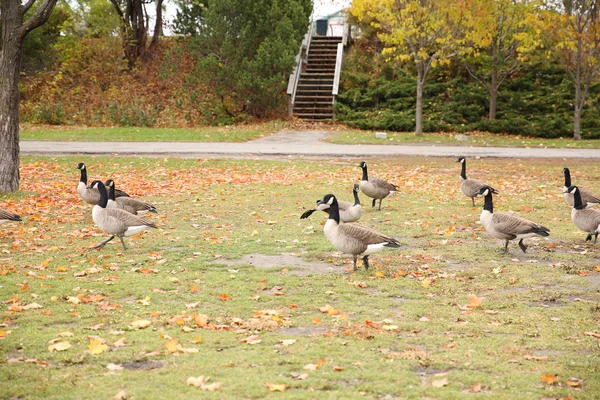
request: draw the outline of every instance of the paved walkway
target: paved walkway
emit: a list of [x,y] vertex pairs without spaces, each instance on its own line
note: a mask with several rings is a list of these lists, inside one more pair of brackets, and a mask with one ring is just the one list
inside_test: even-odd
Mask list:
[[232,158],[297,156],[308,157],[370,157],[429,156],[449,157],[470,156],[509,158],[573,158],[600,159],[600,149],[565,149],[478,147],[437,145],[348,145],[334,144],[320,141],[329,134],[325,131],[284,131],[263,138],[243,143],[161,142],[68,142],[20,141],[21,154],[50,155],[75,155],[79,154],[98,155],[107,155],[165,156],[185,158],[194,158],[213,157]]

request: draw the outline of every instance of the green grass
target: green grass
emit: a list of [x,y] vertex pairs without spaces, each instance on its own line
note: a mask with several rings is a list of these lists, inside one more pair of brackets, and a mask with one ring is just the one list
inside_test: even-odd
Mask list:
[[37,125],[24,124],[21,129],[21,140],[66,141],[111,141],[124,142],[131,141],[135,142],[172,141],[211,142],[241,142],[259,138],[284,129],[285,123],[279,120],[260,124],[242,125],[220,127],[184,128],[155,128],[133,127],[80,127]]
[[[561,164],[542,160],[472,160],[468,174],[490,183],[501,192],[495,199],[496,211],[513,210],[552,229],[549,239],[526,239],[531,249],[524,255],[513,242],[507,255],[499,253],[502,244],[487,235],[478,223],[481,201],[473,208],[457,188],[458,168],[453,159],[402,158],[370,161],[371,174],[398,184],[402,191],[384,200],[380,213],[366,206],[360,223],[397,237],[404,246],[370,256],[373,270],[344,274],[352,260],[337,254],[322,235],[323,212],[301,221],[299,215],[325,193],[332,192],[349,201],[352,185],[361,175],[356,161],[253,161],[78,157],[23,157],[21,174],[23,193],[0,196],[0,206],[21,214],[25,222],[0,226],[0,267],[3,313],[0,329],[0,377],[3,398],[50,399],[107,399],[122,391],[138,399],[193,398],[259,399],[421,398],[454,399],[464,398],[525,399],[560,398],[595,399],[600,391],[600,340],[584,332],[600,332],[600,250],[570,223],[569,210],[560,193],[563,166],[570,166],[576,183],[599,192],[600,166],[576,161]],[[150,216],[160,228],[126,240],[130,249],[124,253],[116,240],[100,251],[89,249],[107,236],[93,228],[90,207],[79,200],[75,191],[78,161],[86,162],[90,179],[113,177],[119,187],[156,205],[160,214]],[[228,263],[253,254],[290,254],[311,262],[322,272],[309,274],[285,263],[268,268]],[[188,378],[202,375],[223,384],[216,393],[185,385]],[[49,352],[49,342],[68,331],[69,350]],[[99,355],[89,354],[90,336],[100,336],[110,347]],[[169,353],[164,342],[169,338],[198,353]],[[195,313],[208,315],[209,327],[199,327],[188,317]],[[270,392],[266,383],[287,384],[286,393]],[[138,318],[152,322],[147,329],[135,329],[130,325]],[[470,294],[482,300],[481,308],[468,309]],[[542,383],[542,375],[557,374],[556,384]],[[249,344],[239,341],[256,333],[262,342]],[[43,308],[23,310],[10,308],[35,303]],[[575,378],[582,380],[578,389],[566,385]],[[123,369],[110,372],[108,364],[119,364]],[[328,314],[319,310],[328,304],[335,310]],[[125,337],[126,347],[110,345]],[[297,339],[291,346],[280,344],[284,339]],[[320,366],[315,371],[303,369],[310,363]],[[272,317],[265,310],[276,310],[278,316]],[[308,379],[293,379],[304,372]],[[221,293],[231,298],[221,302]]]
[[497,147],[531,147],[554,148],[600,148],[600,140],[585,140],[575,141],[570,138],[547,139],[498,134],[494,134],[482,132],[473,132],[467,133],[468,141],[460,141],[455,138],[456,134],[452,133],[427,133],[421,136],[417,136],[412,132],[387,132],[387,139],[379,139],[375,138],[374,131],[369,131],[342,129],[332,134],[328,137],[327,141],[339,144],[370,144],[403,145],[417,144],[424,145],[445,145],[468,146]]

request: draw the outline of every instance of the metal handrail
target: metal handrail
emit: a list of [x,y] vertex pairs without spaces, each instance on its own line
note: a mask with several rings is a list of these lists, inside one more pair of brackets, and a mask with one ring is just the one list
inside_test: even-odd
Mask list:
[[290,95],[289,114],[291,118],[293,113],[293,109],[297,88],[298,81],[308,55],[309,50],[313,35],[315,22],[314,21],[309,24],[309,28],[302,42],[300,50],[296,58],[296,66],[293,73],[290,76],[288,83],[287,94]]
[[[338,43],[337,48],[336,60],[332,93],[333,96],[338,96],[339,84],[340,78],[342,65],[343,55],[343,47],[344,47],[343,43]],[[335,102],[335,97],[334,97],[333,102]]]

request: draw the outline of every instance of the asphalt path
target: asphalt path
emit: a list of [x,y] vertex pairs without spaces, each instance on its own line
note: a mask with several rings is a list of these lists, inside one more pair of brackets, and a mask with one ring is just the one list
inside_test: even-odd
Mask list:
[[36,155],[112,155],[156,157],[203,158],[224,158],[315,157],[388,157],[411,156],[453,157],[463,156],[474,157],[519,158],[547,158],[564,159],[568,158],[591,159],[600,159],[600,149],[530,148],[486,147],[473,147],[466,145],[351,145],[335,144],[322,141],[327,136],[328,131],[284,131],[252,141],[241,143],[207,142],[69,142],[37,141],[20,141],[21,154]]

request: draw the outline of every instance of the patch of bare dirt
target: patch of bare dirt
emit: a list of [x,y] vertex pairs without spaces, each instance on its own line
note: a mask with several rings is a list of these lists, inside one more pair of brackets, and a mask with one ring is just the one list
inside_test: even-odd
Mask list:
[[243,256],[240,260],[234,260],[220,259],[213,262],[214,263],[225,264],[229,266],[242,265],[251,265],[258,268],[271,269],[289,267],[289,273],[293,275],[304,276],[312,274],[341,273],[341,269],[331,264],[318,262],[309,262],[295,255],[285,253],[278,255],[267,255],[255,253]]

